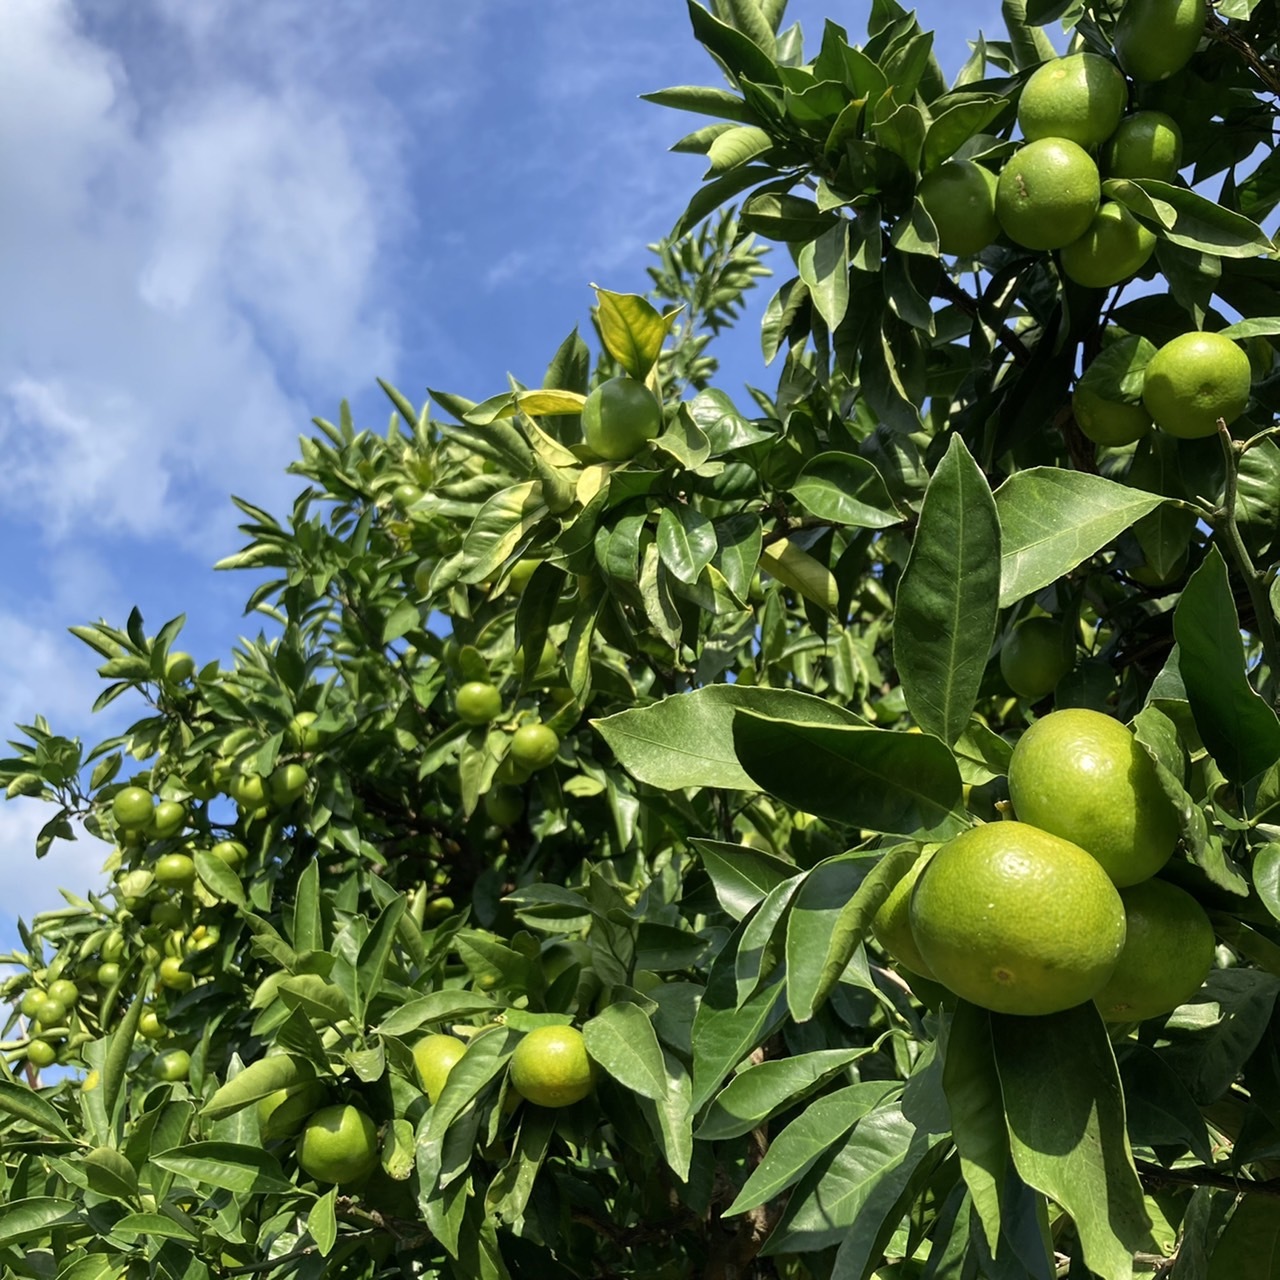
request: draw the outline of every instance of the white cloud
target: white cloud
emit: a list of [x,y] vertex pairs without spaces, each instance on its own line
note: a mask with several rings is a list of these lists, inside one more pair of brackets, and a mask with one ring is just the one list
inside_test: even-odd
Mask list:
[[8,0],[0,9],[0,152],[6,156],[5,197],[0,203],[0,295],[10,303],[0,311],[0,502],[54,540],[95,529],[141,538],[165,534],[185,546],[227,548],[228,490],[282,502],[297,486],[281,475],[311,412],[292,388],[305,384],[308,403],[322,402],[394,365],[397,353],[395,310],[379,302],[390,265],[411,222],[398,163],[405,133],[376,87],[378,58],[405,57],[411,44],[394,21],[377,49],[363,49],[356,81],[318,79],[317,71],[337,75],[337,54],[355,17],[324,23],[300,4],[159,4],[147,23],[170,61],[166,83],[111,24],[120,6],[89,5],[86,16],[69,0]]
[[33,854],[37,833],[56,811],[50,806],[35,800],[21,800],[0,805],[0,859],[4,866],[4,894],[0,904],[0,945],[17,945],[16,920],[21,919],[30,924],[34,916],[42,912],[61,908],[66,903],[57,890],[61,886],[82,897],[90,891],[101,891],[107,882],[101,868],[111,849],[107,844],[82,832],[76,842],[57,841],[43,860],[36,860]]

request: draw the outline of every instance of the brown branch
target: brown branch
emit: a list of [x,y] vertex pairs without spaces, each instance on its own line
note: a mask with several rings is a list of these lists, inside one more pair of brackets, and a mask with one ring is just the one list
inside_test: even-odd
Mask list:
[[944,299],[952,302],[968,315],[983,322],[996,331],[1001,346],[1006,348],[1017,364],[1026,365],[1031,359],[1031,354],[1019,336],[1004,322],[994,323],[990,317],[984,313],[985,307],[983,301],[972,296],[947,274],[942,273],[938,291]]
[[1206,16],[1205,34],[1210,39],[1229,46],[1262,81],[1267,91],[1280,96],[1280,70],[1273,66],[1235,29],[1225,20],[1219,19],[1211,9]]
[[1165,1187],[1205,1186],[1232,1191],[1241,1194],[1254,1194],[1280,1199],[1280,1177],[1264,1180],[1249,1180],[1217,1169],[1200,1166],[1176,1168],[1167,1168],[1137,1159],[1135,1165],[1143,1184],[1153,1189]]

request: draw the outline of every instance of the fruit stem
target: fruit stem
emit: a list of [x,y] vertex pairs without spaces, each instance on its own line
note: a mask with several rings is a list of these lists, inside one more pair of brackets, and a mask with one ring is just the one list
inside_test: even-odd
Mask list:
[[1238,461],[1245,448],[1233,440],[1223,419],[1217,421],[1219,439],[1223,448],[1226,467],[1226,476],[1223,507],[1219,515],[1219,527],[1244,579],[1255,612],[1256,628],[1273,681],[1280,682],[1280,642],[1267,593],[1264,574],[1256,569],[1245,545],[1237,523]]

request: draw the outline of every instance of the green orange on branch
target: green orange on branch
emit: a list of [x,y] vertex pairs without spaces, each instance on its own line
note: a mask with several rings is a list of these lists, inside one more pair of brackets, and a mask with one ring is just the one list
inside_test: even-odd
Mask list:
[[975,254],[993,242],[1000,233],[1000,225],[995,213],[996,175],[973,161],[949,161],[924,175],[915,192],[932,220],[938,233],[940,250],[944,253],[965,256]]
[[1162,345],[1147,365],[1143,386],[1143,403],[1158,427],[1173,436],[1190,439],[1216,434],[1219,420],[1229,427],[1244,411],[1250,400],[1252,371],[1247,354],[1236,342],[1215,332],[1186,332]]
[[337,1104],[322,1108],[311,1116],[303,1128],[297,1143],[297,1162],[305,1173],[319,1182],[343,1186],[358,1182],[369,1175],[378,1164],[377,1127],[367,1113],[349,1104]]
[[510,1062],[511,1082],[523,1097],[535,1105],[551,1108],[568,1106],[585,1098],[592,1091],[594,1074],[581,1031],[569,1026],[542,1026],[526,1034],[517,1045]]
[[1052,692],[1058,683],[1074,667],[1075,649],[1070,632],[1065,629],[1061,621],[1050,617],[1035,616],[1022,619],[1012,630],[1000,650],[999,662],[1001,673],[1009,687],[1021,697],[1037,700]]
[[1079,845],[1095,858],[1118,886],[1132,885],[1157,873],[1171,857],[1180,833],[1176,811],[1160,783],[1155,764],[1127,727],[1108,715],[1082,708],[1067,708],[1042,717],[1023,734],[1014,748],[1008,770],[1010,796],[1017,819]]
[[444,1034],[431,1034],[417,1041],[413,1049],[413,1056],[420,1083],[431,1103],[437,1102],[452,1069],[464,1055],[467,1047],[465,1043],[456,1037]]
[[1029,142],[1008,159],[997,182],[996,211],[1001,227],[1015,243],[1033,250],[1059,249],[1086,234],[1100,203],[1101,183],[1095,163],[1079,145],[1067,139],[1050,137]]
[[458,689],[455,700],[455,705],[458,717],[464,723],[475,726],[481,726],[489,723],[502,713],[502,701],[500,692],[493,684],[481,681],[470,681],[465,683]]
[[977,826],[954,838],[937,851],[917,883],[910,902],[910,926],[917,948],[937,980],[966,1000],[997,1012],[1041,1016],[1070,1008],[1092,998],[1114,971],[1125,937],[1124,909],[1118,892],[1096,860],[1078,846],[1023,822],[1004,821]]
[[581,411],[581,424],[586,445],[596,456],[609,461],[623,461],[631,458],[649,441],[660,434],[663,423],[662,406],[645,384],[625,375],[604,381],[589,393]]
[[1096,53],[1082,52],[1051,60],[1041,65],[1028,80],[1019,98],[1017,120],[1027,141],[1052,138],[1069,140],[1085,148],[1096,148],[1112,135],[1120,121],[1127,101],[1128,91],[1124,76],[1112,62]]

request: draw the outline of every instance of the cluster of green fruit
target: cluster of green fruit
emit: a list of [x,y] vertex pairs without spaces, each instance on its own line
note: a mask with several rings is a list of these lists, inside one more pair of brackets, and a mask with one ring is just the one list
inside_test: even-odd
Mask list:
[[[378,1125],[368,1112],[350,1102],[331,1102],[328,1088],[305,1063],[282,1056],[271,1056],[256,1063],[225,1087],[225,1092],[256,1093],[259,1130],[263,1142],[296,1140],[295,1153],[300,1169],[317,1182],[347,1186],[360,1183],[372,1173],[379,1161]],[[508,1106],[524,1101],[547,1108],[567,1107],[586,1097],[593,1087],[594,1073],[581,1032],[570,1026],[547,1025],[523,1035],[509,1061]],[[466,1053],[467,1043],[451,1034],[435,1033],[419,1039],[412,1051],[420,1085],[432,1106],[439,1100],[451,1071]]]
[[[540,720],[521,724],[511,735],[508,749],[495,774],[495,784],[485,795],[485,813],[497,826],[508,826],[518,820],[524,808],[524,799],[519,787],[535,773],[552,765],[558,756],[561,744],[559,736],[551,726]],[[485,681],[473,680],[460,685],[455,694],[455,709],[458,719],[466,725],[479,728],[488,726],[502,715],[504,708],[501,693],[495,685]]]
[[1030,77],[1019,95],[1017,118],[1024,141],[997,176],[974,160],[950,160],[923,176],[916,193],[935,223],[942,252],[966,256],[980,252],[1003,232],[1014,244],[1037,251],[1056,250],[1062,274],[1084,287],[1107,288],[1139,272],[1155,250],[1155,237],[1118,201],[1102,199],[1102,178],[1173,182],[1181,165],[1182,136],[1174,119],[1159,111],[1139,111],[1125,117],[1130,93],[1125,73],[1142,83],[1164,80],[1185,65],[1197,48],[1204,26],[1206,0],[1127,0],[1112,37],[1117,63],[1096,53],[1079,52],[1044,63]]
[[1018,740],[1007,773],[1015,820],[979,824],[918,859],[878,911],[873,928],[880,943],[910,971],[940,983],[969,1002],[998,1012],[1031,1016],[1052,1013],[1093,1000],[1108,1021],[1135,1022],[1167,1013],[1193,996],[1214,964],[1214,932],[1207,915],[1193,897],[1170,881],[1154,878],[1171,857],[1179,837],[1177,814],[1161,785],[1155,764],[1124,724],[1094,710],[1066,709],[1043,716]]

